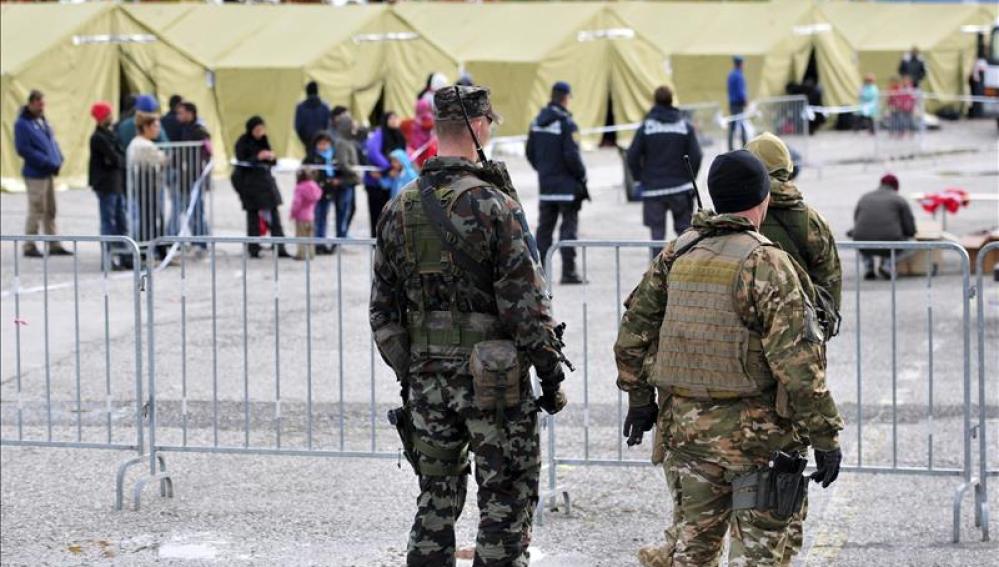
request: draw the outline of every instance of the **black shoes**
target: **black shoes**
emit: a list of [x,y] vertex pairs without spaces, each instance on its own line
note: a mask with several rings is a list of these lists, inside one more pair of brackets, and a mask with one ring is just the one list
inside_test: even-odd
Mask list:
[[877,275],[875,273],[873,269],[870,269],[865,272],[864,276],[864,280],[869,280],[867,281],[875,280],[877,279]]
[[[73,252],[64,248],[60,243],[54,243],[48,246],[48,256],[73,256]],[[27,258],[41,258],[45,256],[32,242],[23,246],[23,256]]]
[[560,283],[564,285],[577,285],[585,283],[583,279],[574,271],[563,273]]

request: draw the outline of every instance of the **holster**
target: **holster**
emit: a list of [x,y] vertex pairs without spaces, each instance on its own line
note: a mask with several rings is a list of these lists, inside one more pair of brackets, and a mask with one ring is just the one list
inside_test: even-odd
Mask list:
[[[468,462],[468,442],[457,448],[449,449],[432,446],[416,437],[413,430],[411,417],[408,404],[388,411],[388,421],[395,426],[400,438],[403,449],[403,454],[418,476],[456,476],[467,474],[470,470]],[[419,459],[420,455],[442,461],[439,463],[421,464]]]
[[732,484],[732,510],[756,509],[762,511],[769,511],[780,520],[788,519],[801,510],[807,490],[808,478],[802,474],[808,461],[799,456],[776,451],[767,468],[751,472],[735,478]]

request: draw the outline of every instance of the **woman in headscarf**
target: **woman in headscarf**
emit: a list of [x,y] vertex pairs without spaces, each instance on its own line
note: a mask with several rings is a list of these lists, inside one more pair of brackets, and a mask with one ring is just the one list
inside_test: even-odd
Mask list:
[[371,236],[375,238],[375,231],[378,219],[383,208],[390,198],[389,191],[384,188],[381,183],[382,176],[390,169],[391,165],[388,157],[394,150],[406,150],[406,139],[401,130],[401,119],[396,113],[390,111],[383,116],[380,126],[372,131],[366,142],[366,151],[369,165],[379,168],[380,172],[367,172],[364,177],[364,182],[368,203]]
[[[235,156],[237,163],[231,178],[232,184],[240,198],[243,208],[246,212],[247,228],[247,235],[253,237],[260,236],[261,217],[268,224],[271,234],[276,237],[284,237],[278,208],[283,202],[276,182],[269,169],[276,164],[276,155],[271,149],[266,133],[266,125],[261,117],[253,116],[245,123],[245,131],[235,143]],[[259,257],[260,245],[254,243],[247,246],[251,258]],[[277,251],[279,257],[290,257],[283,244],[278,244]]]

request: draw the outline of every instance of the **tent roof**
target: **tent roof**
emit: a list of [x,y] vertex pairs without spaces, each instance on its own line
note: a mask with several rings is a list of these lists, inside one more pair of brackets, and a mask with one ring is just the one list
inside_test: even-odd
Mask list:
[[208,66],[232,68],[300,68],[318,59],[334,47],[350,39],[361,28],[387,13],[385,6],[350,6],[340,7],[305,5],[271,5],[138,4],[124,7],[137,19],[153,28],[177,45],[183,46],[188,52]]
[[404,3],[396,6],[395,11],[418,31],[458,61],[498,61],[537,62],[566,42],[570,37],[575,41],[575,34],[606,7],[601,3],[581,2],[544,3],[453,4],[449,3]]
[[[688,54],[737,55],[765,55],[771,53],[783,42],[799,37],[794,34],[794,26],[807,20],[812,12],[811,2],[763,3],[726,4],[723,9],[715,8],[709,18],[680,47],[676,52]],[[662,9],[668,13],[671,4],[663,4]]]
[[248,18],[264,25],[253,30],[251,37],[237,48],[230,50],[217,61],[218,67],[298,68],[309,64],[318,59],[338,45],[350,40],[358,30],[388,13],[385,6],[347,6],[343,7],[292,5],[282,6],[273,6],[269,14],[256,12]]
[[[97,17],[105,14],[113,7],[107,4],[87,3],[67,10],[65,6],[54,4],[4,5],[0,6],[0,35],[2,35],[4,48],[0,54],[0,71],[5,74],[16,73],[19,69],[50,49],[53,45],[66,38],[83,25]],[[39,27],[38,21],[46,24]]]
[[835,28],[851,46],[860,51],[904,51],[915,45],[927,51],[961,33],[961,26],[971,22],[989,23],[986,10],[977,5],[877,4],[841,3],[819,4],[818,11],[819,17],[832,24]]
[[[662,2],[629,1],[613,4],[611,9],[642,34],[652,41],[654,45],[666,54],[672,53],[689,44],[719,12],[718,6],[709,3],[679,2],[660,3]],[[729,3],[726,7],[733,6]]]

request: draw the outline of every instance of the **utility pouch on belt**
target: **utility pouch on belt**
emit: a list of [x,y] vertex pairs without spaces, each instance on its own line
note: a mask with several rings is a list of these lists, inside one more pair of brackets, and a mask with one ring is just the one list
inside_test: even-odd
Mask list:
[[489,340],[477,343],[473,348],[469,364],[470,372],[473,376],[474,398],[477,407],[483,411],[496,411],[497,423],[503,423],[506,408],[517,406],[520,400],[520,382],[521,374],[517,348],[512,340]]
[[802,474],[807,464],[806,458],[776,450],[767,468],[742,475],[733,480],[732,510],[754,509],[764,511],[771,511],[777,519],[787,520],[801,509],[807,489],[808,478]]

